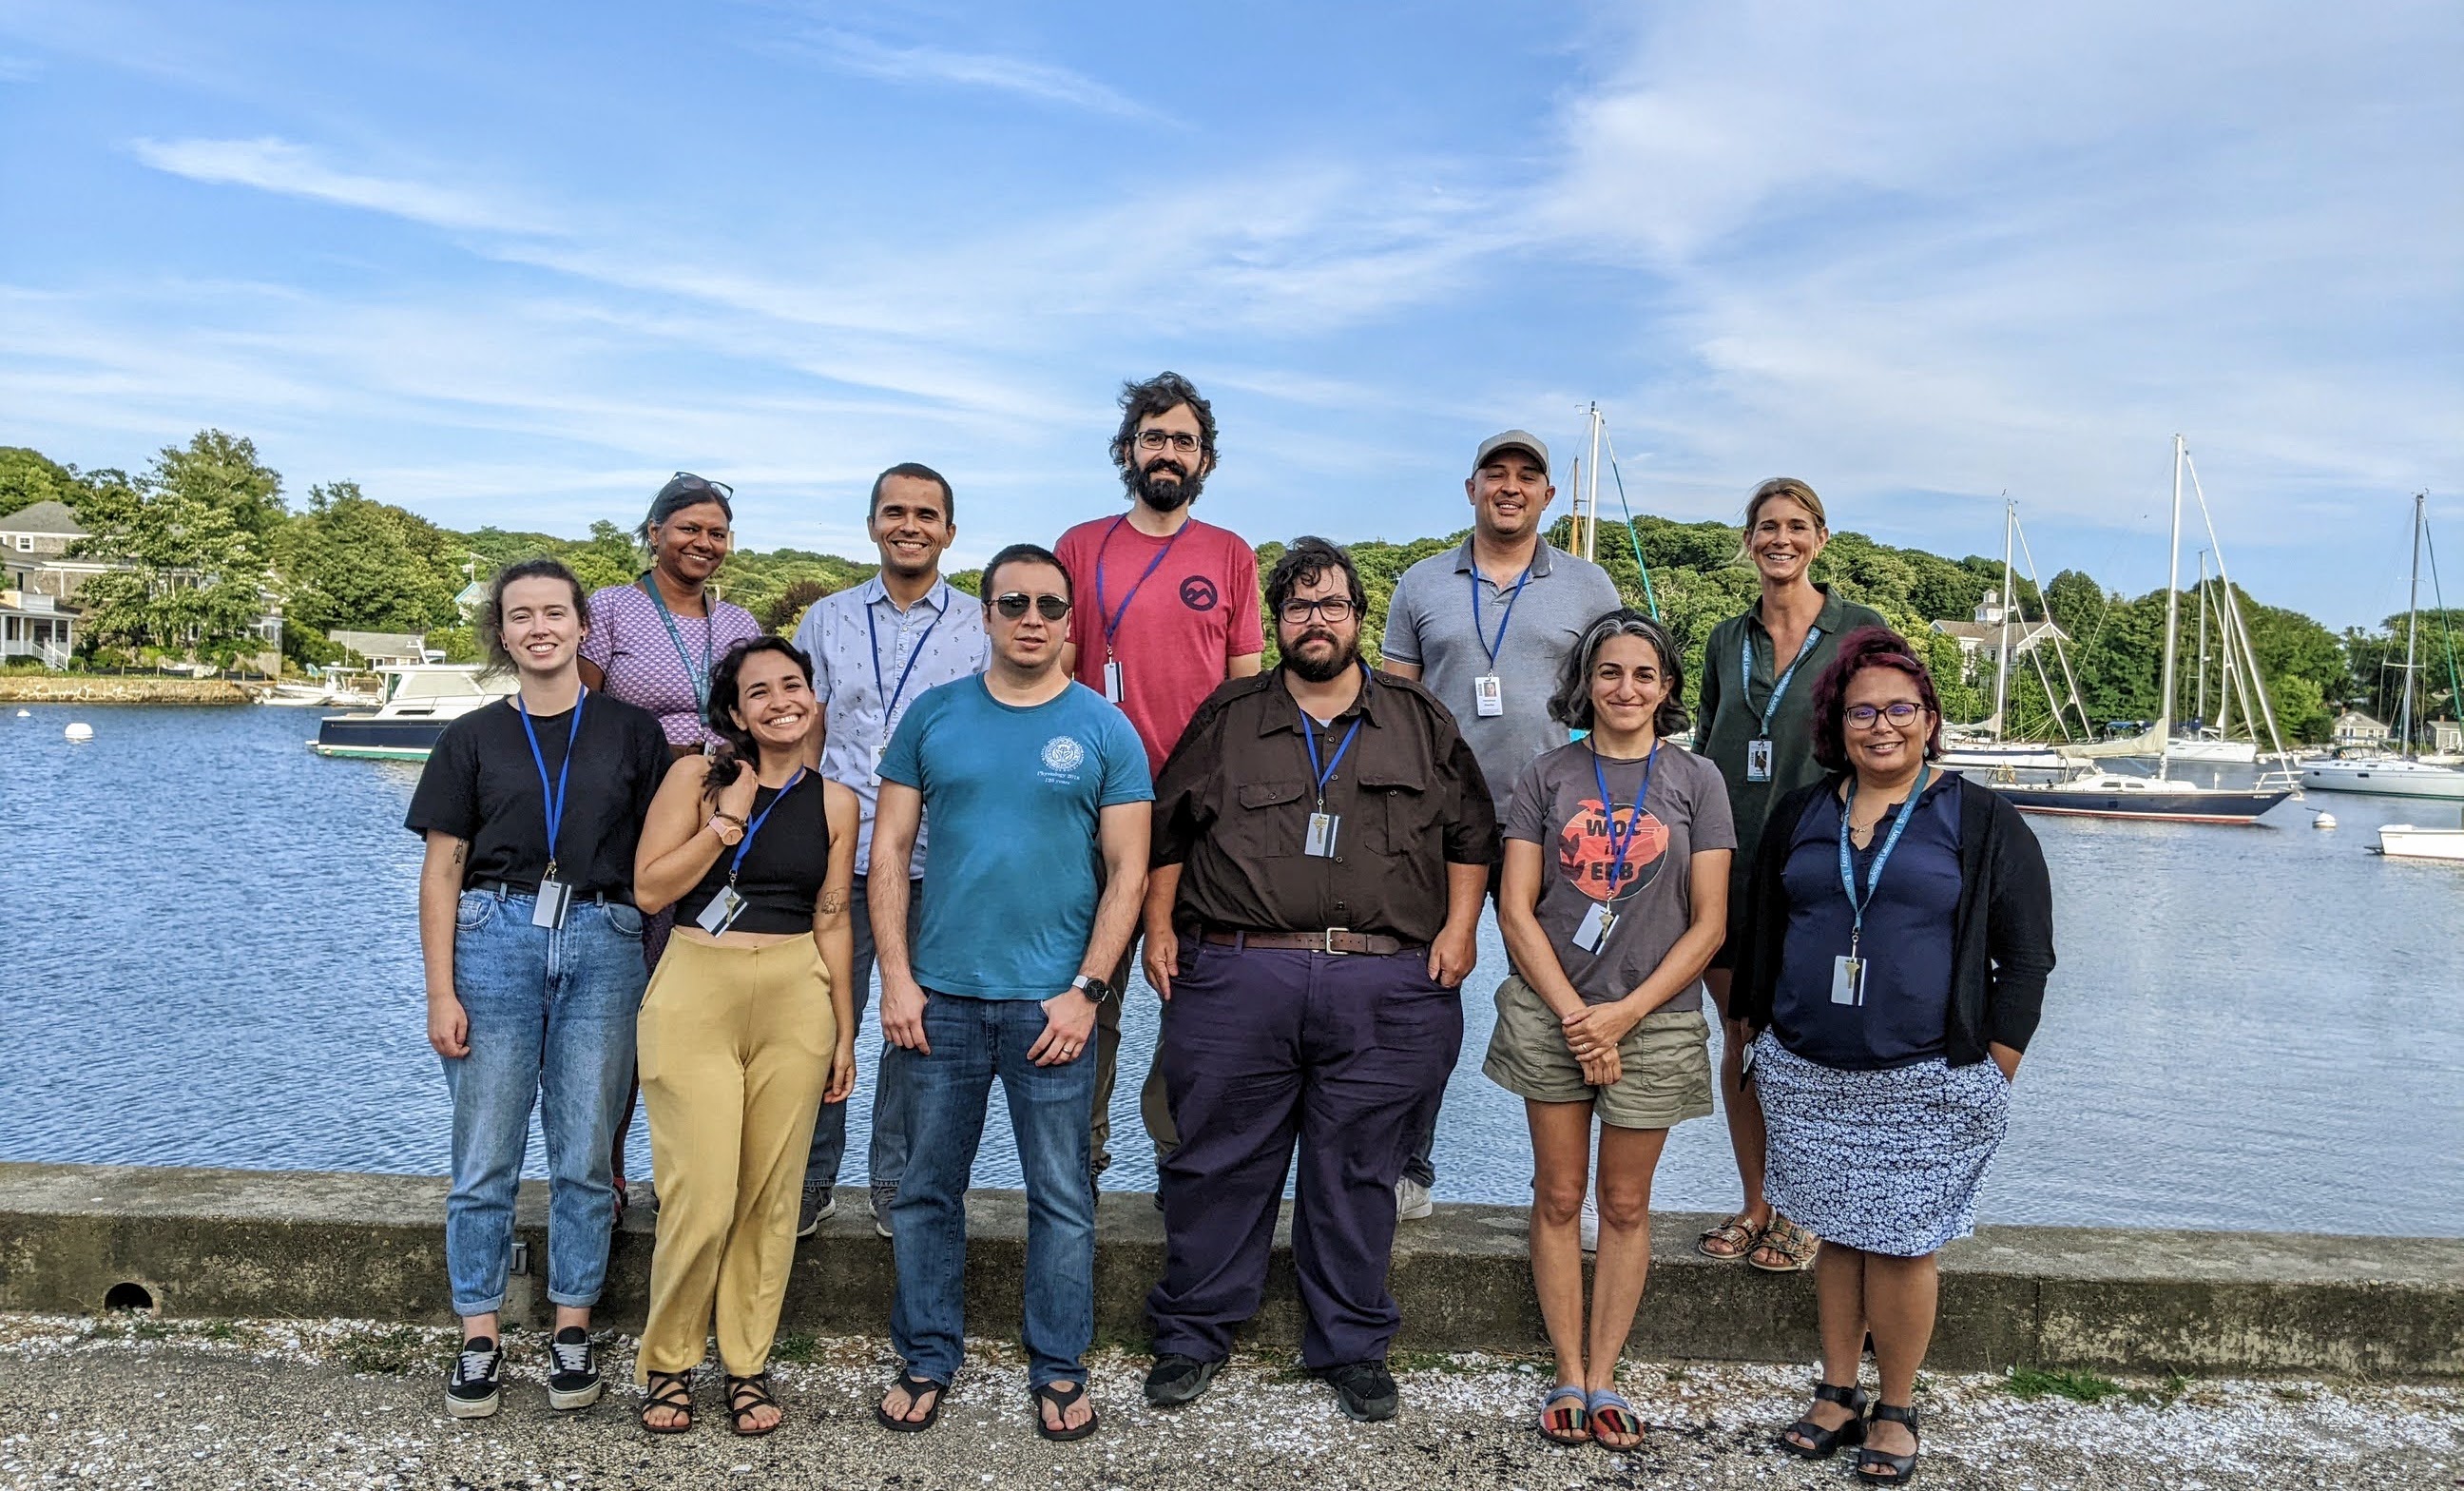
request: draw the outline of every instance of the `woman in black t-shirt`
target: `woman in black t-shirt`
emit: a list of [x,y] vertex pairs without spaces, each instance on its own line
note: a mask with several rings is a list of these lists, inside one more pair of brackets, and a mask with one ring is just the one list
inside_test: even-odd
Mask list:
[[587,1325],[604,1282],[616,1203],[607,1155],[634,1065],[634,1014],[644,985],[640,916],[630,898],[635,842],[669,757],[658,723],[647,712],[583,689],[575,663],[588,615],[579,584],[561,563],[541,559],[513,565],[495,577],[479,629],[493,667],[516,671],[519,692],[453,720],[427,762],[406,822],[428,841],[418,898],[430,1043],[442,1059],[454,1111],[445,1247],[453,1310],[463,1319],[464,1345],[448,1378],[447,1412],[456,1417],[487,1416],[497,1411],[502,1362],[497,1323],[509,1271],[515,1202],[533,1104],[539,1108],[551,1177],[547,1289],[557,1314],[548,1389],[552,1407],[577,1410],[598,1399],[602,1386]]
[[792,1257],[802,1179],[820,1104],[845,1101],[854,1082],[851,936],[847,910],[860,808],[852,790],[807,768],[807,736],[824,728],[808,658],[783,639],[766,635],[734,646],[713,673],[708,722],[724,744],[717,757],[685,756],[668,771],[639,845],[636,885],[646,909],[675,905],[675,928],[639,1013],[640,1079],[649,1112],[660,1208],[649,1312],[637,1359],[645,1429],[671,1434],[691,1427],[690,1379],[715,1324],[732,1428],[740,1435],[767,1434],[782,1420],[765,1374]]

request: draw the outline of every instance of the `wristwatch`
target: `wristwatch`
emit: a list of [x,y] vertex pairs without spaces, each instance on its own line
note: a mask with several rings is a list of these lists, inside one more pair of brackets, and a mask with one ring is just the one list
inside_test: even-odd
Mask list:
[[733,846],[740,841],[745,832],[745,824],[730,815],[722,813],[714,813],[706,826],[726,846]]
[[1103,978],[1082,973],[1072,980],[1071,987],[1081,992],[1099,1005],[1112,998],[1115,992]]

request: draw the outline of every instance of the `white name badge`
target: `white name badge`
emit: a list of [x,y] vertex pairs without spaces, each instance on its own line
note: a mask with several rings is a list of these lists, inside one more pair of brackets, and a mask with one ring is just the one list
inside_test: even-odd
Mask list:
[[1331,857],[1334,855],[1339,827],[1339,816],[1321,812],[1314,812],[1309,814],[1305,838],[1304,854],[1310,857]]
[[1749,741],[1747,758],[1747,779],[1750,782],[1767,782],[1772,779],[1773,762],[1773,743],[1768,739],[1755,739]]
[[1108,701],[1118,704],[1125,701],[1125,692],[1122,668],[1119,660],[1108,658],[1104,666],[1103,678],[1104,683],[1104,696]]
[[1616,924],[1617,915],[1609,910],[1604,902],[1594,902],[1586,913],[1574,935],[1575,944],[1587,952],[1597,952]]
[[1867,960],[1844,955],[1835,957],[1835,967],[1831,991],[1831,1003],[1845,1006],[1859,1006],[1863,1004],[1862,988],[1867,968]]
[[1496,675],[1477,677],[1474,681],[1476,716],[1486,718],[1503,716],[1502,678]]
[[552,879],[544,879],[539,883],[532,924],[552,929],[561,928],[564,922],[571,896],[571,886]]
[[697,924],[714,936],[722,935],[742,911],[745,902],[731,884],[722,887],[697,918]]

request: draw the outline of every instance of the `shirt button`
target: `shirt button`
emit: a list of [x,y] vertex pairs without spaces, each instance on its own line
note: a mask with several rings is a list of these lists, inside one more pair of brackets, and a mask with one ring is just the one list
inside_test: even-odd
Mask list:
[[1344,857],[1338,855],[1334,858],[1334,862],[1339,865],[1345,863]]

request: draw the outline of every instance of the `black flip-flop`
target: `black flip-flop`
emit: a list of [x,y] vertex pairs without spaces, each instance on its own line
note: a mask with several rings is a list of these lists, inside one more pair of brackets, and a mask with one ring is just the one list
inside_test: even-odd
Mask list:
[[1035,1389],[1031,1395],[1035,1408],[1035,1428],[1039,1435],[1050,1441],[1067,1442],[1083,1439],[1095,1433],[1101,1419],[1091,1412],[1086,1422],[1074,1428],[1052,1428],[1046,1424],[1043,1411],[1045,1405],[1051,1406],[1058,1417],[1066,1417],[1067,1412],[1086,1396],[1085,1384],[1075,1381],[1058,1380]]
[[892,1416],[879,1402],[875,1407],[875,1418],[885,1428],[895,1433],[920,1433],[934,1427],[948,1390],[946,1385],[903,1371],[892,1387],[907,1392],[911,1408],[928,1392],[932,1394],[931,1404],[922,1419],[910,1419]]

